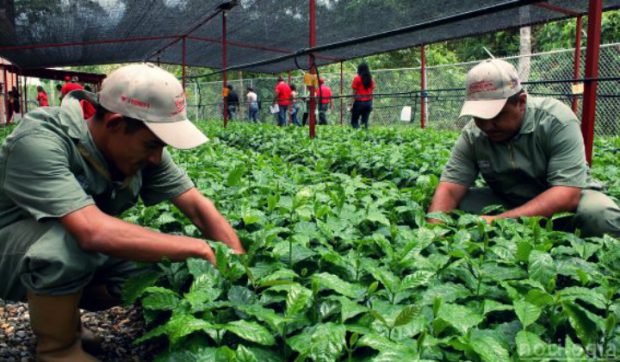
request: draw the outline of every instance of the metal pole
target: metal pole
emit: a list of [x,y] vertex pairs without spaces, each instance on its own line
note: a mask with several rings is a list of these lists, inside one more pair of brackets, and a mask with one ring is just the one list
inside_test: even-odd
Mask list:
[[[309,135],[311,139],[315,138],[316,134],[316,121],[315,108],[316,110],[315,89],[314,84],[308,87],[310,93],[309,110]],[[309,47],[312,48],[316,46],[316,0],[309,0]],[[314,60],[311,55],[309,56],[310,72],[312,74],[316,74],[316,70]]]
[[[580,75],[580,67],[581,47],[582,17],[580,14],[576,19],[575,45],[574,56],[574,71],[573,75],[574,79],[578,79]],[[576,115],[578,111],[578,96],[573,94],[572,103],[572,110]]]
[[[223,80],[223,90],[228,94],[225,89],[227,85],[227,39],[226,16],[226,11],[222,11],[222,58]],[[223,96],[223,109],[224,127],[227,127],[228,121],[227,96]]]
[[[287,77],[289,86],[291,85],[291,80],[292,80],[291,76],[291,72],[290,69],[287,73]],[[288,124],[292,124],[292,114],[290,111],[288,114]],[[288,107],[291,107],[291,111],[292,111],[292,107],[295,106],[291,103],[292,104]]]
[[[585,74],[585,78],[598,78],[598,73],[599,53],[601,29],[602,7],[602,0],[589,0],[587,41],[586,53]],[[585,82],[582,115],[582,130],[585,146],[587,164],[592,164],[592,155],[596,104],[597,80]]]
[[5,117],[5,123],[8,123],[8,109],[9,105],[8,98],[8,90],[9,92],[8,84],[7,71],[5,66],[1,64],[3,71],[4,91],[4,101],[5,105],[4,109]]
[[22,115],[28,112],[28,105],[27,82],[27,78],[25,77],[23,77],[23,101],[21,109],[22,111]]
[[426,45],[422,44],[420,49],[421,65],[421,95],[420,100],[421,104],[420,115],[420,125],[422,129],[425,128],[426,118],[426,67],[425,50],[425,46]]
[[343,96],[344,89],[343,70],[343,63],[341,60],[340,65],[340,124],[342,127],[343,123],[343,115],[344,117],[343,110],[343,105],[344,101]]
[[[19,94],[24,92],[20,92],[20,86],[19,77],[17,73],[14,73],[15,85],[15,89],[17,90],[18,94],[17,96],[16,94],[16,101],[19,102],[20,102],[20,112],[22,115],[23,117],[23,111],[24,107],[23,100],[22,98],[23,94]],[[18,113],[13,113],[16,114]]]
[[185,35],[182,39],[182,85],[184,91],[186,88],[186,38]]

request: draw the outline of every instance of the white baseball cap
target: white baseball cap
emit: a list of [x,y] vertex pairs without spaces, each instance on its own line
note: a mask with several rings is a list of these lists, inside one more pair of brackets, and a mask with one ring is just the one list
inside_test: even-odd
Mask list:
[[114,71],[104,79],[101,90],[98,95],[98,103],[107,110],[121,115],[140,120],[163,142],[175,148],[182,149],[189,149],[200,145],[209,140],[191,121],[187,119],[185,94],[181,84],[172,74],[152,64],[143,63],[124,66]]
[[503,108],[508,98],[522,90],[518,74],[514,66],[500,59],[490,59],[480,63],[470,70],[467,75],[467,95],[459,117],[468,116],[484,119],[490,119],[495,117]]

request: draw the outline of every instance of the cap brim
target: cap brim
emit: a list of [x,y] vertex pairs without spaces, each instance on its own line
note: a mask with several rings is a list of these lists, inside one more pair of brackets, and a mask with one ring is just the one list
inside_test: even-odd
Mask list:
[[471,100],[464,103],[460,113],[459,117],[469,116],[478,118],[483,119],[490,119],[495,117],[500,112],[507,102],[507,98],[503,99],[483,100]]
[[[208,141],[208,139],[189,119],[178,122],[159,123],[142,121],[159,139],[168,145],[178,149],[188,149],[196,147]],[[94,105],[100,104],[100,102],[98,94],[93,93],[82,90],[77,90],[70,93],[77,98],[87,100]]]
[[163,142],[177,149],[188,149],[196,147],[208,141],[208,139],[192,122],[186,119],[186,120],[179,122],[160,123],[148,122],[143,123]]

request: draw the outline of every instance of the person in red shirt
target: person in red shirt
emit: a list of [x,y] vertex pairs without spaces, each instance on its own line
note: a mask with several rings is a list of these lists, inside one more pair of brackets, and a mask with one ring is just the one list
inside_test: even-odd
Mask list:
[[365,63],[361,63],[358,67],[357,74],[352,83],[352,87],[354,94],[354,101],[351,110],[351,125],[357,130],[360,126],[359,121],[361,116],[361,121],[366,129],[368,128],[368,123],[369,115],[372,110],[373,91],[375,87],[375,84],[372,78],[368,65]]
[[37,97],[36,99],[38,103],[39,107],[44,107],[49,106],[47,94],[43,87],[41,86],[37,86]]
[[284,126],[287,124],[287,120],[288,108],[291,103],[291,89],[289,85],[285,83],[282,77],[278,77],[278,82],[275,88],[275,97],[274,104],[278,103],[277,104],[279,108],[278,115],[278,126]]
[[[91,103],[86,100],[79,100],[82,107],[83,115],[85,120],[89,119],[95,115],[96,111],[94,107]],[[72,91],[77,90],[84,90],[84,88],[81,84],[69,81],[63,85],[61,89],[61,99],[67,94]]]
[[319,88],[315,91],[315,95],[317,98],[319,110],[319,125],[327,125],[328,123],[326,116],[327,110],[333,108],[332,97],[332,93],[331,89],[328,85],[324,84],[324,80],[319,78]]

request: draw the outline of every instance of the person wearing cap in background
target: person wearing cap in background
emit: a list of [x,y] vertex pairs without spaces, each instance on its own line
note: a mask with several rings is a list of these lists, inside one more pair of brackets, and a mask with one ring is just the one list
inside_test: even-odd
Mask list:
[[[137,64],[119,68],[106,78],[98,95],[77,89],[66,95],[60,107],[38,108],[27,114],[0,149],[0,270],[0,299],[28,301],[32,329],[37,339],[37,359],[41,361],[91,361],[96,360],[82,348],[95,341],[93,334],[81,326],[79,308],[94,310],[104,309],[120,303],[120,287],[129,276],[145,270],[133,262],[181,261],[191,257],[202,258],[215,263],[214,253],[206,241],[196,238],[161,233],[115,218],[141,199],[146,206],[170,200],[198,227],[207,239],[221,241],[238,253],[245,252],[235,231],[210,200],[200,193],[186,174],[175,165],[165,145],[181,149],[193,148],[206,142],[207,138],[187,117],[184,91],[178,80],[171,74],[151,64]],[[85,122],[79,100],[87,100],[95,106],[96,114]]]
[[[459,117],[469,116],[474,118],[464,127],[445,167],[428,212],[449,212],[456,208],[473,213],[481,213],[485,206],[501,205],[507,210],[497,215],[485,215],[481,216],[489,223],[498,218],[515,218],[523,216],[551,217],[554,213],[571,212],[575,215],[567,220],[559,228],[566,230],[581,229],[581,236],[599,236],[606,233],[620,237],[620,209],[608,196],[600,192],[601,186],[591,178],[585,156],[585,149],[578,119],[568,106],[555,99],[531,97],[522,89],[517,71],[511,64],[499,59],[485,60],[470,70],[467,75],[467,96]],[[470,188],[480,172],[488,187]],[[435,218],[429,222],[439,222]]]

